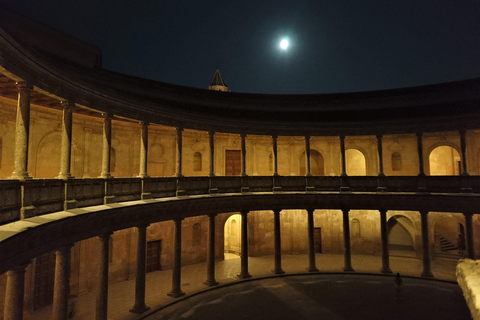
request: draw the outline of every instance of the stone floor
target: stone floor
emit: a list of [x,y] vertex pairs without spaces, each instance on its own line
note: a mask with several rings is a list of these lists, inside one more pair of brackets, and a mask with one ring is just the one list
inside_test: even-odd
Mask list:
[[[146,279],[146,303],[151,309],[141,315],[130,313],[129,309],[134,306],[134,297],[135,279],[114,284],[109,286],[108,307],[108,319],[119,320],[141,319],[162,307],[180,300],[183,298],[173,298],[167,295],[172,289],[171,270],[148,273]],[[206,262],[182,267],[182,275],[181,288],[188,296],[210,289],[202,283],[206,280]],[[390,258],[390,269],[395,273],[399,272],[404,276],[420,277],[422,270],[422,261],[414,256],[406,256],[402,253],[392,251]],[[224,260],[217,262],[215,268],[217,281],[222,285],[228,284],[239,280],[237,276],[240,272],[240,259],[231,255]],[[273,276],[274,256],[263,256],[261,257],[249,257],[249,271],[253,278],[269,277]],[[378,274],[381,268],[381,257],[368,255],[352,255],[352,265],[356,273],[371,273]],[[316,254],[316,267],[323,273],[342,273],[344,260],[343,255],[325,254]],[[435,278],[455,282],[455,269],[457,260],[438,258],[431,262],[432,271]],[[75,308],[76,312],[73,319],[95,319],[95,292],[78,296]],[[282,255],[282,268],[288,274],[305,273],[308,266],[308,255],[303,254],[299,255]],[[25,314],[23,318],[27,320],[36,319],[49,319],[51,314],[51,305],[30,314]]]

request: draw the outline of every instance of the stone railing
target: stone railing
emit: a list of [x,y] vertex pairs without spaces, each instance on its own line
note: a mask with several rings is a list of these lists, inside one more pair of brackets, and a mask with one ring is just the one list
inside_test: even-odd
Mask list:
[[319,192],[422,193],[468,194],[475,195],[480,192],[480,176],[391,176],[387,177],[365,176],[308,176],[216,176],[214,177],[187,177],[177,178],[171,177],[145,178],[75,179],[63,180],[57,179],[7,180],[0,180],[0,225],[21,219],[53,212],[76,208],[110,203],[153,198],[213,194],[275,192]]
[[463,294],[471,313],[473,319],[480,320],[480,260],[463,259],[457,264],[456,271],[457,281],[463,292]]

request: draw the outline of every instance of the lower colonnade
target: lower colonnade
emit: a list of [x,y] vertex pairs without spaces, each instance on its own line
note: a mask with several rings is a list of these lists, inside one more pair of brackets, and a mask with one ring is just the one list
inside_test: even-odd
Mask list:
[[[60,247],[56,250],[54,292],[51,319],[67,319],[69,311],[69,291],[70,263],[72,244]],[[97,236],[100,247],[98,259],[99,266],[96,272],[97,284],[96,288],[95,319],[108,319],[109,255],[109,240],[112,233],[108,232]],[[25,270],[29,262],[7,271],[4,317],[5,320],[16,319],[22,319],[25,281]],[[150,309],[145,303],[146,273],[146,232],[149,224],[141,224],[136,226],[138,231],[135,285],[135,300],[129,312],[142,313]],[[181,288],[182,266],[182,218],[174,218],[174,227],[173,261],[171,290],[168,295],[175,298],[185,295]],[[206,271],[204,285],[209,286],[219,285],[215,278],[215,222],[216,214],[209,214],[208,219]],[[249,270],[249,257],[248,220],[249,210],[241,210],[241,237],[240,268],[239,279],[247,279],[252,277]],[[433,278],[428,230],[428,211],[420,211],[422,250],[421,260],[423,268],[421,273],[422,277]],[[385,274],[391,274],[387,227],[387,210],[381,209],[378,216],[381,231],[378,237],[381,243],[381,267],[378,271]],[[280,208],[274,208],[273,213],[274,221],[273,225],[274,243],[273,274],[282,274],[286,272],[282,269],[281,223]],[[314,246],[314,208],[306,208],[307,216],[308,262],[305,266],[305,270],[311,273],[319,272]],[[350,234],[349,209],[341,209],[343,225],[344,261],[343,272],[355,272],[352,260]],[[472,214],[465,213],[467,258],[475,259],[473,228],[472,223]]]

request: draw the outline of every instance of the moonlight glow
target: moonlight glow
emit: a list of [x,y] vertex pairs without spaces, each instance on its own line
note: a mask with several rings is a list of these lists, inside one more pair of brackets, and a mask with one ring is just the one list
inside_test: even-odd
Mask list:
[[288,39],[285,38],[281,40],[280,44],[280,48],[283,50],[287,50],[289,46],[289,42]]

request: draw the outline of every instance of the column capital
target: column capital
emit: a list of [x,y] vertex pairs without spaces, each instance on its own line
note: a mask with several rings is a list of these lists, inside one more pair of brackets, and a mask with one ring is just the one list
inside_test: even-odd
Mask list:
[[144,223],[146,224],[142,224],[136,225],[137,230],[138,229],[145,229],[149,227],[151,225],[148,223]]
[[105,112],[101,114],[104,119],[112,119],[114,117],[112,113],[108,112]]
[[383,214],[385,214],[389,211],[386,209],[378,209],[379,212]]
[[143,127],[147,127],[151,124],[147,121],[140,121],[139,124]]
[[423,132],[416,132],[416,136],[419,138],[423,136]]
[[216,132],[214,131],[208,131],[208,134],[213,136],[213,134],[214,136]]
[[68,108],[72,108],[75,107],[75,102],[74,102],[71,100],[62,100],[60,103],[64,109]]
[[377,134],[376,137],[378,139],[382,139],[383,138],[383,134]]
[[350,209],[347,209],[343,208],[341,209],[344,214],[349,213]]
[[276,213],[280,214],[283,209],[274,209],[272,210],[275,214]]
[[27,82],[25,81],[17,81],[15,84],[18,89],[20,90],[24,89],[22,90],[33,90],[33,86]]
[[215,213],[210,213],[206,215],[210,218],[214,218],[219,214]]
[[179,132],[183,132],[184,130],[184,128],[182,127],[176,127],[176,131]]
[[241,215],[247,215],[249,212],[249,210],[242,210],[240,211]]
[[102,234],[101,234],[97,236],[100,240],[105,240],[109,238],[113,233],[114,232],[110,232]]
[[419,211],[420,214],[424,216],[428,215],[429,213],[430,212],[426,210],[423,210]]

